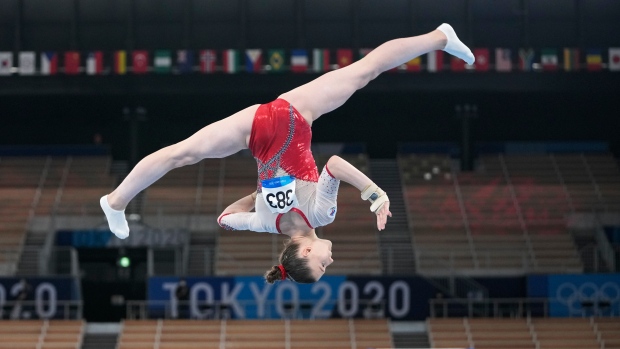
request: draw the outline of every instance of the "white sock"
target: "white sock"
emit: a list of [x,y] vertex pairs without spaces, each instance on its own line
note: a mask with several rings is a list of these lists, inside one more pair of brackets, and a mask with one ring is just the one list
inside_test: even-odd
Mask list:
[[437,29],[441,31],[446,35],[447,39],[447,43],[443,51],[455,56],[463,60],[468,64],[474,64],[475,58],[473,54],[469,48],[459,40],[453,28],[447,23],[442,23]]
[[109,205],[107,198],[107,194],[100,199],[100,204],[106,216],[110,229],[119,239],[123,239],[127,238],[129,234],[129,230],[128,223],[125,217],[125,210],[120,211],[112,209]]

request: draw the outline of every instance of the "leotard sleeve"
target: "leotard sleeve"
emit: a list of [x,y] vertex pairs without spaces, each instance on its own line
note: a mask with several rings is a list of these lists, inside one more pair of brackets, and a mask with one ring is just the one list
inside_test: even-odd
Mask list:
[[337,209],[337,197],[340,181],[332,176],[326,165],[322,171],[317,184],[314,211],[314,218],[318,225],[319,226],[324,226],[333,222],[335,218]]
[[227,230],[247,230],[257,232],[269,232],[266,227],[264,227],[256,212],[240,212],[238,213],[231,213],[223,215],[218,221],[218,224],[223,228]]

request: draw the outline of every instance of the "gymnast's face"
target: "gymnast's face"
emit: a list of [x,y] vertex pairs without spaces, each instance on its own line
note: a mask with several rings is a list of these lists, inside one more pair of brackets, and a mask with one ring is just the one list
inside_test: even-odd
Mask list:
[[332,243],[330,240],[322,239],[317,239],[312,241],[309,245],[302,249],[302,256],[308,259],[308,265],[312,272],[313,277],[318,281],[323,275],[327,267],[328,266],[333,263],[332,254]]

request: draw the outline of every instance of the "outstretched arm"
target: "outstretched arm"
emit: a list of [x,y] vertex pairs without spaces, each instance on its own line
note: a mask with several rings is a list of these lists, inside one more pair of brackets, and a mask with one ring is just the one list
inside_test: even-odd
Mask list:
[[[348,183],[352,185],[362,192],[370,186],[368,185],[374,185],[376,186],[372,180],[362,172],[345,160],[338,156],[332,156],[327,162],[326,167],[330,174],[337,179]],[[377,226],[379,230],[385,229],[387,218],[393,216],[389,210],[389,201],[387,201],[375,212],[377,216]]]
[[229,230],[247,230],[257,232],[268,232],[269,230],[262,224],[261,220],[256,212],[249,212],[255,208],[256,192],[251,194],[240,199],[228,206],[218,218],[218,224],[223,228]]
[[255,205],[256,195],[257,195],[256,191],[253,193],[238,200],[227,207],[218,218],[218,222],[222,216],[233,213],[245,212],[249,212],[254,209]]

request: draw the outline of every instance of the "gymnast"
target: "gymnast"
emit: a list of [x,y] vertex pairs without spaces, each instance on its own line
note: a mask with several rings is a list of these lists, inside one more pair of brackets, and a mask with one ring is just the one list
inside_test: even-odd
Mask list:
[[290,237],[279,258],[279,265],[273,267],[264,274],[268,283],[287,279],[300,283],[312,283],[318,281],[332,261],[331,241],[316,237],[315,228],[333,223],[337,211],[336,198],[340,181],[347,182],[360,190],[362,199],[370,201],[370,209],[376,216],[378,231],[385,229],[387,217],[391,217],[388,195],[364,174],[342,158],[333,155],[327,162],[320,175],[310,149],[312,124],[321,116],[343,105],[354,92],[364,87],[381,73],[405,63],[414,58],[435,50],[443,50],[471,64],[475,61],[472,52],[459,39],[451,26],[444,23],[435,30],[423,35],[391,40],[382,44],[361,59],[345,67],[328,72],[305,84],[281,95],[270,103],[250,106],[226,118],[206,126],[185,140],[159,150],[142,159],[115,190],[99,200],[111,230],[118,238],[125,239],[130,233],[124,210],[130,201],[139,193],[174,168],[194,164],[205,158],[223,158],[248,147],[256,160],[258,168],[257,190],[227,207],[218,218],[219,225],[226,229],[285,234]]

